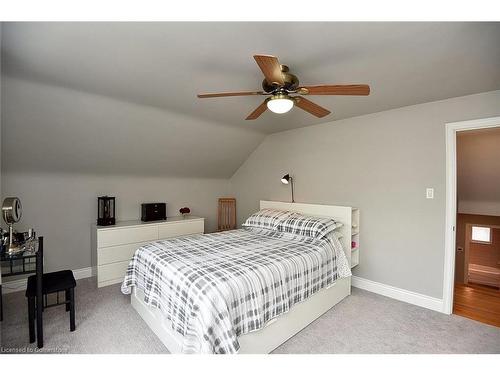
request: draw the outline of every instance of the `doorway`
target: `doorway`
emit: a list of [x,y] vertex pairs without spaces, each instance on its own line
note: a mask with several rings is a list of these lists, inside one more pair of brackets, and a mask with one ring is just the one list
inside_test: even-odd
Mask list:
[[[488,324],[500,327],[500,266],[499,262],[500,250],[500,225],[494,225],[490,223],[500,223],[500,216],[475,215],[458,213],[457,218],[457,250],[455,280],[453,308],[453,313]],[[463,259],[461,262],[460,255]]]
[[[466,148],[462,147],[463,139],[467,139],[470,146],[470,139],[474,139],[476,148],[486,156],[488,147],[480,145],[477,140],[487,140],[491,143],[493,135],[500,137],[500,117],[446,124],[446,140],[447,162],[445,266],[443,289],[443,312],[448,314],[455,313],[490,324],[500,326],[500,293],[498,289],[500,282],[500,264],[496,246],[500,251],[500,195],[497,190],[500,186],[487,179],[500,170],[497,166],[492,168],[477,162],[477,154],[472,158],[477,164],[464,166],[463,155],[475,151],[473,147]],[[466,178],[472,174],[475,178]],[[489,195],[494,194],[494,200]],[[496,205],[493,200],[499,201]],[[482,161],[488,159],[483,157]]]

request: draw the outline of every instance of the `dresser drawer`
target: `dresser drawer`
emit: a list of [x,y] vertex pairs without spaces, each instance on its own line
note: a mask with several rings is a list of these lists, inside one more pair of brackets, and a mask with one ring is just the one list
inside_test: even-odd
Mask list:
[[149,226],[104,230],[98,231],[97,242],[97,247],[99,248],[111,246],[151,241],[158,239],[158,226],[154,225],[147,225]]
[[100,265],[122,261],[130,260],[133,256],[136,250],[140,247],[150,242],[141,242],[137,243],[123,245],[106,247],[97,249],[97,264]]
[[98,284],[108,281],[112,280],[116,280],[119,282],[123,281],[129,262],[129,260],[125,261],[98,266]]
[[158,227],[158,235],[159,239],[171,238],[172,237],[203,233],[204,231],[204,220],[198,220],[196,221],[189,221],[183,222],[181,221],[172,223],[164,224],[160,224]]

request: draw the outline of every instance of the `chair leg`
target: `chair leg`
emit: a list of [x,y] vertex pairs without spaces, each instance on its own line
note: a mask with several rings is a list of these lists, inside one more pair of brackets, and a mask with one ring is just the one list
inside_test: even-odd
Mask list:
[[34,297],[28,297],[28,313],[29,333],[29,342],[31,343],[35,342],[35,301]]
[[65,289],[65,298],[66,302],[65,307],[66,312],[70,311],[70,293],[68,288],[66,291]]
[[75,309],[74,292],[74,288],[70,288],[72,289],[69,289],[70,301],[70,331],[75,331]]
[[3,321],[3,305],[2,288],[2,284],[0,284],[0,321]]
[[43,298],[37,298],[36,301],[36,330],[37,342],[37,346],[39,349],[43,348],[44,343],[43,336],[43,315],[42,317],[43,311]]

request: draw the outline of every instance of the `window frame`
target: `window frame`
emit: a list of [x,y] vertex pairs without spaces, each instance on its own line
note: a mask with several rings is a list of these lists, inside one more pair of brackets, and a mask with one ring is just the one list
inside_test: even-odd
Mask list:
[[[487,225],[471,225],[471,243],[482,244],[491,244],[492,242],[492,227]],[[487,228],[489,231],[489,240],[487,241],[478,240],[473,238],[474,228]]]

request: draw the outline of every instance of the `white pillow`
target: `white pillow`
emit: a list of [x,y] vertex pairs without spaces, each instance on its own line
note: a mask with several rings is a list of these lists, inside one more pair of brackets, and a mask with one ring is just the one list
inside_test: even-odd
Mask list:
[[306,216],[298,213],[294,213],[286,219],[281,221],[278,225],[276,229],[280,231],[299,235],[317,238],[323,238],[340,226],[333,218],[325,218]]
[[253,214],[247,219],[243,225],[243,227],[252,227],[263,228],[272,230],[276,230],[279,224],[291,216],[293,213],[290,211],[274,209],[261,209],[261,210]]

